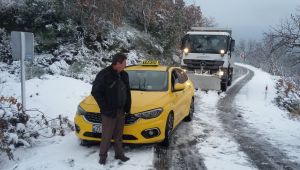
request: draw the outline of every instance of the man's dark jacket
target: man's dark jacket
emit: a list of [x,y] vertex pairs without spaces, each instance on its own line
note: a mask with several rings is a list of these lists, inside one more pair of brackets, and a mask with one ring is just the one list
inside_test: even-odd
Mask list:
[[[118,108],[117,109],[118,103],[118,87],[119,87],[117,83],[118,83],[119,76],[117,72],[111,67],[113,66],[109,66],[102,70],[98,73],[94,82],[93,83],[92,91],[91,93],[92,95],[95,99],[99,107],[100,107],[101,113],[109,117],[116,117],[117,112]],[[130,113],[131,103],[131,96],[129,84],[129,80],[128,73],[124,71],[120,71],[120,77],[121,79],[124,83],[126,87],[126,100],[124,108],[123,108],[126,113]]]

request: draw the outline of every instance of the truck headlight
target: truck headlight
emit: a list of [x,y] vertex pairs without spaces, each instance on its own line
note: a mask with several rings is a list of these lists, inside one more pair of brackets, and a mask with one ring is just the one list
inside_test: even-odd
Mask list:
[[220,76],[223,76],[224,74],[225,73],[221,70],[220,70],[216,73]]
[[184,54],[186,54],[190,51],[189,50],[188,48],[184,48],[183,50]]
[[146,119],[150,119],[158,117],[162,112],[163,110],[162,108],[158,108],[158,109],[149,110],[149,111],[140,112],[134,115],[137,116],[135,117]]
[[222,49],[220,51],[221,56],[223,57],[225,53],[225,51],[226,50]]
[[83,115],[87,112],[79,106],[78,106],[76,114],[81,115]]

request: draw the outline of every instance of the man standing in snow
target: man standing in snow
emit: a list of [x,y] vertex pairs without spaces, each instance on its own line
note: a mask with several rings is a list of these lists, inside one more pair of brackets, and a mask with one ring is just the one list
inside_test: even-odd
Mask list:
[[93,83],[92,91],[91,93],[95,99],[99,106],[101,111],[102,125],[102,131],[100,149],[100,158],[99,163],[103,165],[106,163],[107,153],[110,146],[110,142],[113,137],[114,140],[115,159],[118,159],[124,162],[130,159],[124,155],[122,143],[122,139],[125,120],[125,114],[130,113],[131,103],[131,97],[129,83],[129,79],[128,74],[123,70],[126,66],[126,55],[122,53],[116,53],[112,58],[112,64],[99,72],[96,77],[95,81]]

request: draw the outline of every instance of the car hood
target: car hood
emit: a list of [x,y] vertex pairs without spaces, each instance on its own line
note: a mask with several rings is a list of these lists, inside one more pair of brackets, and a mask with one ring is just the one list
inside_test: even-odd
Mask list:
[[[167,92],[155,92],[137,91],[131,91],[132,102],[131,109],[131,113],[137,113],[142,111],[149,110],[161,107],[166,103],[166,100]],[[91,95],[90,95],[84,99],[80,104],[82,108],[88,112],[98,112],[100,111],[98,106],[93,96]]]
[[133,113],[137,113],[142,111],[149,110],[161,107],[165,104],[166,100],[167,92],[152,92],[136,91],[132,91],[131,93],[132,97],[132,101],[131,112]]

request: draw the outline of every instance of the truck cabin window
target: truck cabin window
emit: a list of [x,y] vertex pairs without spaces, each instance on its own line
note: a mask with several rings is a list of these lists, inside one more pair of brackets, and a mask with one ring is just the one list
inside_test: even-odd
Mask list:
[[191,50],[191,53],[212,53],[219,54],[221,49],[225,50],[225,53],[227,53],[228,48],[228,44],[229,40],[228,36],[222,35],[189,35],[188,38],[183,39],[184,42],[181,43]]

